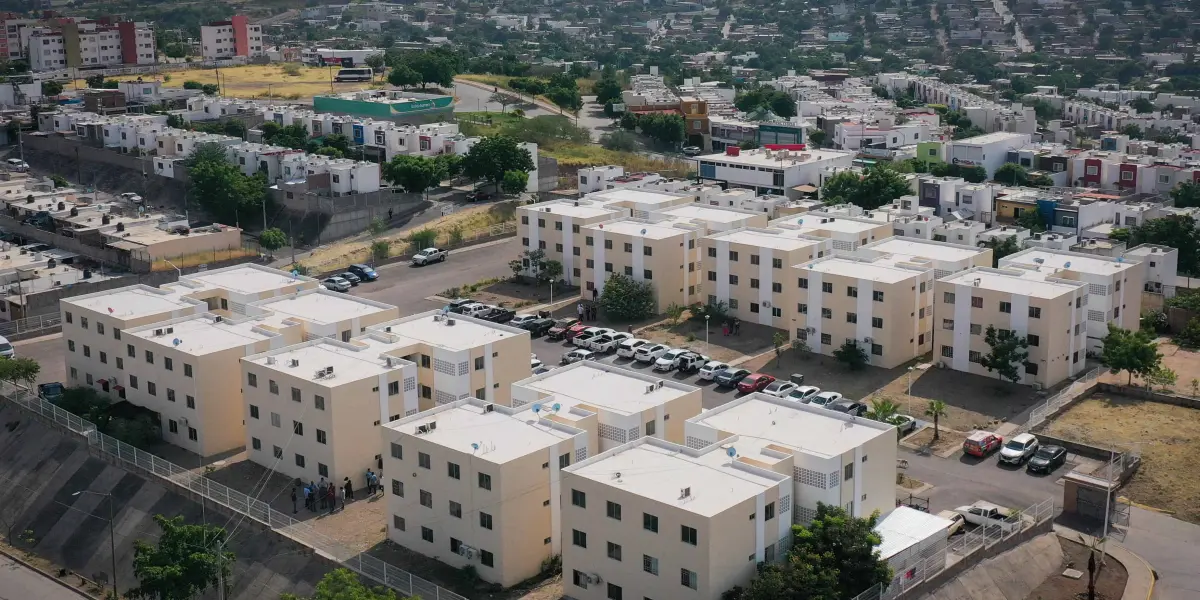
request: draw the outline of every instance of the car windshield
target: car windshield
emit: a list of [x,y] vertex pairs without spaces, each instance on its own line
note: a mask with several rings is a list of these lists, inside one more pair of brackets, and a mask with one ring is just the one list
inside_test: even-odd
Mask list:
[[1040,458],[1045,458],[1049,459],[1054,457],[1057,451],[1055,449],[1048,447],[1044,447],[1039,449],[1035,455],[1035,457]]
[[1012,440],[1005,444],[1005,448],[1015,450],[1025,450],[1025,444],[1016,440]]

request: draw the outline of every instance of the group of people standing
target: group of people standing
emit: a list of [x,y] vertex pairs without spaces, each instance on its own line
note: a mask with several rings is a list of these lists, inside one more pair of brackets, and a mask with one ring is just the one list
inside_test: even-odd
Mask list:
[[[343,484],[339,486],[332,482],[328,482],[322,477],[319,482],[310,482],[301,486],[293,485],[291,492],[291,499],[293,506],[293,514],[298,513],[298,501],[302,496],[304,503],[304,508],[312,512],[328,510],[329,514],[333,514],[340,507],[344,511],[347,500],[353,501],[355,497],[353,485],[348,477],[344,478]],[[372,496],[381,490],[378,481],[378,476],[368,468],[366,475],[368,495]]]

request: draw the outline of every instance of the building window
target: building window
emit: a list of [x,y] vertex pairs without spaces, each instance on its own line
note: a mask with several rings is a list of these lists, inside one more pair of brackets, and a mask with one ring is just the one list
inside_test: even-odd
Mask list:
[[188,430],[188,437],[190,441],[198,441],[198,433],[195,428],[189,427]]
[[489,567],[494,567],[494,556],[492,552],[485,550],[480,550],[480,560],[483,565]]
[[393,528],[399,531],[406,531],[406,522],[404,518],[393,514]]
[[184,362],[184,373],[185,377],[193,377],[193,372],[192,365]]
[[955,324],[953,320],[949,319],[943,319],[942,327],[946,330],[954,330]]
[[491,515],[487,513],[481,512],[479,514],[480,527],[490,530],[494,529],[493,528],[493,519]]
[[404,497],[404,483],[395,479],[392,479],[391,484],[392,494],[399,497]]
[[572,579],[574,585],[583,589],[587,589],[588,581],[588,576],[582,572],[577,570],[573,570],[573,574]]
[[421,536],[424,541],[432,543],[434,542],[433,530],[427,527],[422,526],[421,531]]
[[293,401],[298,403],[301,402],[301,389],[293,387],[291,390],[291,398]]
[[872,317],[872,327],[878,329],[882,329],[884,325],[883,324],[883,319],[878,317]]
[[953,347],[949,346],[943,345],[940,352],[942,357],[953,358]]
[[401,444],[391,443],[391,456],[396,459],[401,460],[403,459],[403,448]]
[[688,544],[695,546],[697,545],[698,534],[696,529],[686,526],[681,526],[681,541]]
[[736,251],[729,251],[728,253],[730,262],[737,262],[738,260],[738,252]]
[[420,505],[430,508],[433,506],[432,493],[425,490],[419,490],[419,501]]
[[425,469],[430,469],[431,462],[430,455],[419,451],[418,456],[418,466]]
[[295,454],[295,465],[299,467],[304,469],[306,460],[304,456],[299,454]]
[[822,282],[822,293],[833,293],[833,287],[832,283],[828,282]]
[[978,351],[969,351],[968,358],[969,362],[974,363],[981,363],[982,358],[982,354]]
[[831,319],[832,317],[832,309],[828,308],[822,308],[821,310],[822,316],[822,318],[827,319]]
[[1026,362],[1024,366],[1026,375],[1027,374],[1033,375],[1037,376],[1039,368],[1037,364],[1030,362]]
[[189,396],[185,396],[185,403],[187,408],[191,409],[195,409],[195,400],[193,396],[187,395]]
[[648,555],[643,555],[643,571],[657,576],[659,573],[658,559]]
[[947,304],[953,304],[955,301],[955,294],[951,292],[944,292],[943,297],[943,302]]
[[578,530],[572,530],[572,541],[573,545],[583,548],[587,548],[587,542],[586,533]]
[[449,514],[454,517],[461,519],[462,511],[461,504],[457,502],[453,501],[449,501]]
[[649,531],[656,533],[659,531],[659,522],[658,517],[644,512],[643,517],[643,529]]
[[571,453],[570,452],[559,455],[559,468],[562,469],[570,466],[571,462]]
[[799,314],[807,314],[808,312],[808,308],[807,304],[798,304],[797,306],[797,310]]
[[318,443],[323,444],[327,444],[327,435],[324,430],[316,429],[316,439]]
[[849,313],[849,311],[846,315],[846,322],[849,323],[857,323],[857,314],[855,313]]
[[252,373],[247,373],[247,385],[250,387],[257,387],[257,378],[256,374]]
[[999,311],[1002,313],[1007,313],[1011,314],[1012,308],[1011,303],[1002,301],[999,304]]
[[974,308],[983,308],[983,298],[981,297],[973,296],[971,299],[971,306]]
[[821,333],[821,345],[831,345],[832,342],[831,338],[831,334],[825,333]]
[[478,484],[480,488],[487,490],[492,490],[492,483],[491,476],[483,473],[478,473]]
[[1030,306],[1032,307],[1028,307],[1028,313],[1030,318],[1039,318],[1040,320],[1041,314],[1041,307],[1034,307]]
[[269,380],[269,390],[271,394],[278,395],[279,393],[279,388],[277,382],[273,380]]
[[857,287],[851,286],[847,286],[847,296],[857,298],[858,296],[858,291]]
[[298,421],[293,420],[293,429],[294,433],[298,436],[303,436],[303,423]]
[[799,278],[798,281],[798,287],[801,289],[808,289],[808,279],[806,278]]
[[693,589],[697,589],[698,582],[697,574],[687,569],[681,569],[681,585]]
[[882,356],[883,354],[883,346],[879,344],[874,344],[874,342],[871,346],[871,355]]
[[147,382],[147,390],[148,394],[152,396],[156,396],[156,384],[153,382]]
[[607,585],[607,600],[623,600],[623,592],[621,587],[610,582]]
[[586,508],[586,493],[576,489],[572,489],[571,493],[572,503],[574,505],[582,508]]
[[1026,336],[1026,341],[1027,339],[1029,345],[1036,347],[1040,345],[1040,338],[1038,335],[1030,334]]
[[607,542],[607,554],[608,558],[618,561],[622,561],[622,547],[618,544],[611,542]]

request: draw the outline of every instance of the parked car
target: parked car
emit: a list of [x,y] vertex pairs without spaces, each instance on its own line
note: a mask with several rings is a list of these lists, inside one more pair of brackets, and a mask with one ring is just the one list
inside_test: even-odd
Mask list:
[[29,165],[24,161],[18,158],[9,158],[6,162],[10,169],[19,172],[25,172],[29,170]]
[[861,417],[867,412],[868,408],[866,404],[855,401],[844,400],[825,405],[825,408],[833,411],[842,413],[857,417]]
[[544,365],[532,370],[532,375],[539,375],[550,371],[552,369]]
[[493,307],[490,312],[483,314],[477,318],[500,324],[508,324],[516,315],[515,311],[500,307]]
[[682,357],[688,354],[688,351],[684,349],[672,349],[662,354],[654,363],[653,370],[658,371],[669,372],[675,369],[679,366],[679,362]]
[[447,305],[450,313],[462,314],[465,307],[475,304],[480,304],[476,301],[471,299],[456,298]]
[[999,526],[1009,530],[1021,527],[1020,523],[1006,521],[1012,512],[1008,509],[988,502],[979,501],[967,506],[961,506],[954,509],[955,513],[961,514],[967,523],[984,526]]
[[689,351],[680,357],[677,362],[676,366],[679,371],[686,373],[698,372],[703,366],[710,362],[709,357],[700,354],[693,351]]
[[623,341],[634,338],[632,334],[624,332],[615,332],[593,337],[589,342],[589,349],[602,353],[611,353],[615,351]]
[[761,391],[776,380],[770,375],[759,373],[752,373],[744,378],[736,385],[739,392],[747,393]]
[[546,332],[546,336],[553,340],[562,340],[568,329],[579,323],[579,320],[575,318],[561,318],[553,321],[553,326]]
[[488,192],[478,190],[474,190],[466,195],[466,200],[469,202],[478,202],[485,201],[491,198],[492,194]]
[[650,342],[639,338],[630,338],[621,342],[616,349],[616,355],[619,357],[633,359],[638,349]]
[[65,386],[60,382],[51,382],[39,384],[37,388],[39,397],[52,402],[61,398],[65,390]]
[[15,357],[15,349],[11,342],[3,336],[0,336],[0,358],[8,358],[10,359]]
[[543,336],[554,326],[554,321],[547,318],[542,318],[529,321],[527,321],[519,327],[531,332],[531,337],[535,338]]
[[358,276],[351,272],[348,271],[343,273],[338,274],[338,276],[347,281],[353,286],[357,286],[362,281]]
[[1039,447],[1039,443],[1036,437],[1028,433],[1023,433],[1014,437],[1004,444],[1000,451],[999,462],[1020,465],[1027,459],[1032,457]]
[[584,331],[573,337],[571,341],[576,347],[589,348],[591,340],[600,336],[614,332],[612,329],[599,327],[588,327]]
[[717,386],[724,387],[736,387],[743,379],[751,374],[750,370],[738,368],[729,368],[715,373],[714,380]]
[[521,327],[524,323],[538,319],[537,315],[527,314],[516,314],[512,320],[507,323],[510,325],[516,327]]
[[793,391],[799,387],[797,385],[788,381],[776,380],[762,389],[763,393],[780,398],[786,398]]
[[686,146],[682,148],[682,153],[686,156],[692,157],[693,156],[697,156],[702,153],[702,149],[697,146]]
[[1052,445],[1040,446],[1029,460],[1026,468],[1029,473],[1039,472],[1048,474],[1052,472],[1057,468],[1065,464],[1067,453],[1066,449],[1060,446]]
[[889,418],[887,422],[897,427],[898,435],[903,436],[910,434],[916,429],[916,419],[910,416],[901,414],[897,414]]
[[803,403],[810,403],[811,399],[822,391],[819,387],[811,386],[798,386],[788,394],[787,399]]
[[565,365],[586,360],[594,360],[598,357],[594,352],[584,349],[575,349],[563,355],[560,363]]
[[533,353],[531,353],[531,370],[535,370],[540,368],[544,366],[544,363]]
[[707,363],[700,368],[698,374],[699,379],[704,380],[713,380],[719,372],[729,368],[729,365],[723,362],[713,360]]
[[592,327],[582,322],[577,322],[568,328],[562,337],[563,339],[571,341],[581,333]]
[[644,363],[652,363],[672,349],[667,346],[662,344],[647,343],[639,347],[636,351],[634,357],[636,361]]
[[480,318],[485,314],[490,313],[494,309],[499,307],[478,303],[473,303],[461,307],[460,314],[470,317]]
[[950,520],[951,524],[947,526],[947,537],[951,537],[958,533],[960,533],[964,527],[965,519],[963,515],[953,510],[943,510],[938,513],[937,516]]
[[809,404],[820,407],[826,407],[831,404],[838,402],[843,398],[842,394],[830,391],[824,391],[816,394],[809,399]]
[[134,204],[140,204],[144,202],[143,197],[135,193],[131,192],[126,192],[119,195],[121,199]]
[[433,247],[429,247],[417,252],[411,259],[412,264],[420,266],[429,264],[435,262],[444,262],[448,255],[448,251]]
[[338,292],[349,292],[352,286],[348,281],[338,276],[333,276],[322,280],[321,284],[327,289]]
[[964,453],[978,457],[985,457],[1001,447],[1003,443],[1003,438],[995,433],[977,430],[972,432],[964,442],[963,447]]
[[374,281],[378,279],[378,273],[370,266],[362,264],[353,264],[348,269],[348,271],[356,275],[363,281]]

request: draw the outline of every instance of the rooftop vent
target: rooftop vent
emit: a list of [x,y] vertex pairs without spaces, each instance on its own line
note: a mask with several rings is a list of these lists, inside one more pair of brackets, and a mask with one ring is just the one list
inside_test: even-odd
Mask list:
[[289,362],[289,366],[292,367],[298,367],[300,363],[298,359],[297,359],[292,358]]
[[687,498],[691,497],[691,491],[690,487],[686,487],[681,489],[680,495],[680,499]]

